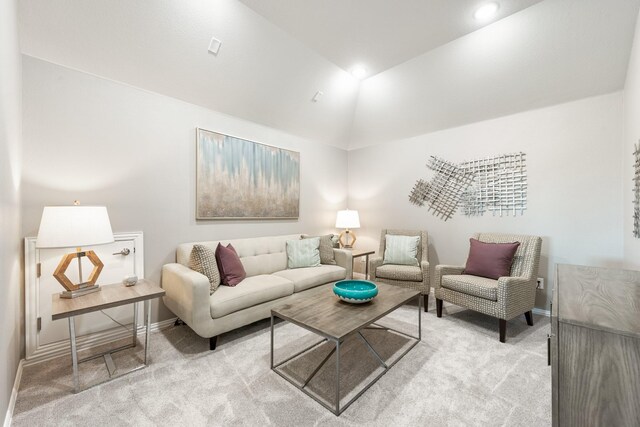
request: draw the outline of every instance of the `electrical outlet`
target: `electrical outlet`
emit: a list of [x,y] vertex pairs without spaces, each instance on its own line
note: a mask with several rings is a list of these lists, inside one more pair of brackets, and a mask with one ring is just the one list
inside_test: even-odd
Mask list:
[[536,289],[544,289],[544,278],[539,278],[541,277],[537,278],[537,284]]

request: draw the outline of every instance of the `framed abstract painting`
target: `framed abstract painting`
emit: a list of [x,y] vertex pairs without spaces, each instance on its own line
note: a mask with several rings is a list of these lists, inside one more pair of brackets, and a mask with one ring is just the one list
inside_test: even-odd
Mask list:
[[300,153],[250,141],[198,128],[196,132],[196,219],[295,219],[299,217],[300,165]]

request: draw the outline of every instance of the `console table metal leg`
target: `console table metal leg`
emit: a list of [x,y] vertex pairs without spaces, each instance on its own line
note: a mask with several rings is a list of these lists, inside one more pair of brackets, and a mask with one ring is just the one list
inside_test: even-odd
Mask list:
[[421,315],[422,317],[421,303],[422,299],[420,295],[418,295],[418,329],[419,327],[418,334],[418,341],[421,341]]
[[340,416],[340,340],[337,340],[336,343],[336,405],[335,414]]
[[274,367],[274,318],[273,314],[271,314],[270,321],[270,366],[272,370]]
[[369,255],[366,255],[365,258],[365,280],[369,280]]
[[138,309],[138,303],[133,303],[133,334],[132,343],[134,347],[137,345],[137,329]]
[[[146,317],[145,321],[146,325],[145,337],[144,364],[147,365],[148,361],[148,352],[150,341],[150,333],[151,317],[150,300],[144,300],[144,312],[146,313]],[[134,321],[134,327],[137,331],[137,321]]]
[[74,316],[70,316],[68,319],[69,325],[70,337],[72,358],[73,376],[74,393],[78,393],[79,389],[78,359],[77,350],[75,328],[75,323]]

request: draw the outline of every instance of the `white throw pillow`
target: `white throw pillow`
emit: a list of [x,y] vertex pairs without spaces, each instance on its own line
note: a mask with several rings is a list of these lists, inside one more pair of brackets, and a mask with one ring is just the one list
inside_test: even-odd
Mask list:
[[319,236],[314,238],[307,238],[300,240],[288,240],[286,243],[286,248],[288,263],[286,267],[290,269],[308,267],[315,267],[320,265],[320,250],[319,252],[320,240]]
[[392,235],[386,234],[385,239],[386,243],[384,255],[383,264],[409,265],[414,266],[419,266],[417,258],[418,246],[420,242],[420,236],[412,236]]

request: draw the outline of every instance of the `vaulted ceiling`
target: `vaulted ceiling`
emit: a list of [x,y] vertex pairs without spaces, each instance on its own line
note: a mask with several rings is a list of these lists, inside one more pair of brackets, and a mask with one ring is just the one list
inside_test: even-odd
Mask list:
[[474,12],[479,5],[488,2],[484,0],[405,0],[399,1],[377,0],[239,0],[335,64],[347,71],[359,64],[367,69],[367,77],[377,74],[496,21],[528,7],[543,0],[512,0],[502,1],[495,16],[490,21],[482,22],[474,19]]
[[[31,56],[152,91],[301,136],[314,141],[348,149],[398,139],[622,89],[640,0],[498,0],[501,6],[495,20],[481,25],[470,18],[481,0],[221,0],[206,1],[154,0],[21,0],[21,51]],[[361,82],[345,71],[358,62],[364,64],[371,76]],[[223,42],[217,56],[206,51],[213,36]],[[324,93],[315,103],[312,99],[317,91]]]

